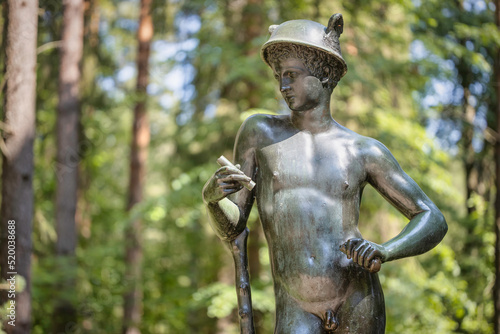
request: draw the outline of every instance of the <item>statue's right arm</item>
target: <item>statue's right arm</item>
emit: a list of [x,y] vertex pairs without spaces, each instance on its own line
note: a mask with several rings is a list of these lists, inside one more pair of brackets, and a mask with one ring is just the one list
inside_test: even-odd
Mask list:
[[203,199],[208,211],[210,223],[217,235],[224,241],[232,241],[244,230],[254,201],[255,191],[256,187],[251,191],[243,187],[239,181],[247,182],[251,179],[255,179],[256,169],[256,165],[255,152],[256,148],[255,127],[255,120],[251,118],[244,122],[237,134],[234,151],[234,162],[236,168],[226,166],[218,169],[207,182],[203,189]]

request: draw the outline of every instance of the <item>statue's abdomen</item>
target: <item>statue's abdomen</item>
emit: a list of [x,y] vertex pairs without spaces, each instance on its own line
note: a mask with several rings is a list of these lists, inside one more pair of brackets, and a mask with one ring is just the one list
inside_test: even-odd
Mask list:
[[350,237],[360,236],[354,224],[350,224],[349,230],[344,230],[345,226],[342,222],[342,205],[333,201],[316,190],[304,188],[295,188],[280,191],[274,194],[271,206],[261,210],[261,218],[269,245],[274,278],[291,295],[298,300],[309,301],[331,300],[343,297],[352,278],[352,270],[356,268],[339,249],[340,245]]

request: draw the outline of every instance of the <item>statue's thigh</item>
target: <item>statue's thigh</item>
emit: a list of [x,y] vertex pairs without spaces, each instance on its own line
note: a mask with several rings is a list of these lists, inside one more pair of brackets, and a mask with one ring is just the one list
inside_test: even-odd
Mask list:
[[385,327],[386,321],[384,300],[381,291],[380,294],[373,294],[365,296],[361,298],[354,296],[351,300],[347,300],[340,309],[338,314],[339,320],[339,327],[335,333],[377,334],[381,334],[385,333]]
[[324,332],[321,319],[314,315],[303,310],[290,298],[280,298],[281,300],[277,303],[276,316],[276,322],[274,334],[323,334]]

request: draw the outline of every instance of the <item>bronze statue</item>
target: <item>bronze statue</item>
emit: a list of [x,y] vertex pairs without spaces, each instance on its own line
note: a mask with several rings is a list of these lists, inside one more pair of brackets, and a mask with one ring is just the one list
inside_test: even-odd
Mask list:
[[[294,20],[270,27],[271,37],[262,47],[262,58],[272,69],[284,99],[291,111],[290,115],[254,115],[246,120],[237,134],[234,156],[235,166],[226,165],[218,169],[204,187],[203,194],[212,225],[218,236],[229,245],[235,258],[242,333],[253,333],[245,247],[247,234],[246,223],[255,198],[269,248],[276,301],[275,333],[383,333],[385,329],[385,310],[383,293],[376,273],[381,263],[424,253],[436,246],[446,234],[447,225],[443,216],[436,206],[401,168],[389,150],[379,142],[352,132],[335,121],[330,114],[330,97],[339,80],[348,70],[342,57],[338,39],[343,30],[342,14],[334,14],[326,26],[307,20]],[[362,191],[368,183],[411,221],[398,236],[380,245],[363,239],[357,227]],[[254,179],[257,185],[252,190],[242,187]]]

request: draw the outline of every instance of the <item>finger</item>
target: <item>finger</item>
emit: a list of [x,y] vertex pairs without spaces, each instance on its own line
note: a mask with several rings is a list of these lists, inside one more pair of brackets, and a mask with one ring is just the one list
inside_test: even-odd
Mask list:
[[365,240],[358,238],[352,238],[350,239],[349,239],[347,243],[348,243],[347,248],[348,252],[352,255],[354,248],[358,247],[358,245],[362,243]]
[[362,252],[363,253],[359,254],[358,263],[361,267],[362,266],[366,268],[369,268],[368,264],[370,263],[367,261],[366,260],[367,257],[373,249],[372,246],[368,245]]
[[218,179],[217,182],[219,186],[230,185],[232,186],[236,186],[240,184],[238,181],[236,181],[228,179]]
[[350,254],[351,256],[352,261],[355,262],[357,261],[357,255],[356,248],[358,247],[354,248],[352,246]]
[[346,255],[348,259],[351,259],[350,244],[350,240],[348,240],[342,245],[341,246],[341,251],[343,251],[345,255]]
[[242,185],[238,184],[223,184],[219,186],[222,191],[238,191],[242,189],[243,187]]
[[371,263],[369,270],[371,273],[375,273],[379,271],[380,271],[382,262],[380,259],[380,258],[377,257],[372,260]]
[[251,180],[248,176],[244,175],[234,174],[229,174],[231,175],[226,175],[226,176],[219,179],[220,181],[225,182],[237,181],[240,182],[250,182]]
[[370,262],[372,258],[373,260],[373,255],[375,251],[376,250],[372,247],[369,247],[369,248],[365,254],[364,256],[364,260],[362,266],[368,269],[369,269],[370,265]]
[[353,258],[353,262],[358,263],[358,259],[359,255],[364,249],[366,245],[363,243],[359,244],[354,250]]
[[224,167],[219,168],[215,173],[215,177],[218,179],[224,177],[227,173],[227,167],[224,166]]
[[239,174],[244,175],[244,174],[241,170],[231,166],[223,166],[216,171],[216,174],[223,175],[235,174]]
[[244,173],[236,169],[232,168],[228,168],[223,170],[222,170],[216,173],[217,178],[222,178],[227,176],[228,175],[245,175]]
[[346,254],[348,259],[351,259],[353,254],[353,247],[354,245],[351,239],[346,242]]
[[367,265],[364,266],[368,268],[370,263],[373,260],[379,257],[379,254],[375,248],[371,253],[367,255],[366,260]]
[[220,188],[221,189],[225,191],[226,190],[239,190],[243,188],[244,187],[238,184],[237,185],[223,184],[225,185],[221,185]]
[[358,240],[360,239],[353,238],[351,239],[350,239],[345,243],[346,247],[346,254],[348,259],[350,259],[353,257],[354,249],[358,244]]
[[240,183],[236,182],[220,182],[219,185],[220,188],[223,189],[241,189],[243,187]]
[[241,188],[239,189],[224,189],[222,190],[224,194],[229,195],[233,193],[235,193],[241,189]]
[[218,179],[217,182],[219,186],[222,185],[230,185],[235,186],[244,185],[245,182],[232,179],[226,178],[222,179]]

